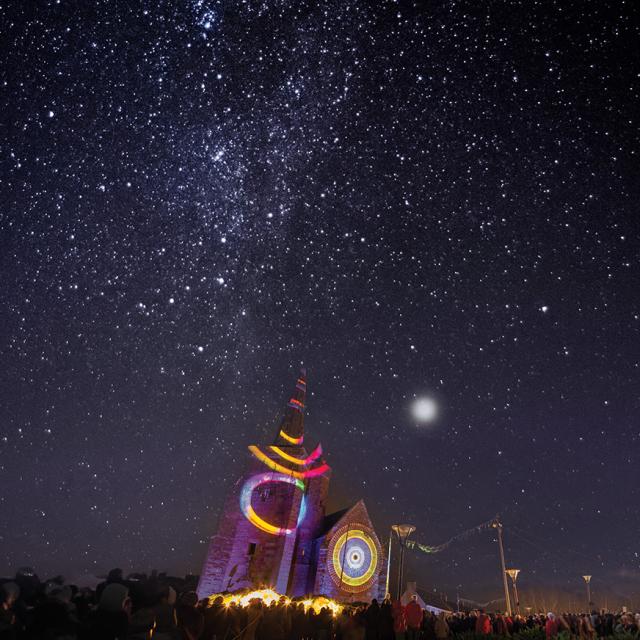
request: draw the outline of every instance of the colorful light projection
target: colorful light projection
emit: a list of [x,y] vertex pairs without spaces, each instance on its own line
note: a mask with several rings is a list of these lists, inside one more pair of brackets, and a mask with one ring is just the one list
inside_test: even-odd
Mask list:
[[299,437],[296,438],[291,436],[284,431],[285,430],[280,430],[279,435],[285,440],[291,444],[297,445],[301,445],[303,443],[304,437],[303,435]]
[[240,495],[240,506],[243,514],[251,523],[259,529],[267,533],[274,535],[290,535],[295,529],[278,527],[269,523],[257,515],[251,504],[253,491],[257,488],[265,484],[273,482],[281,482],[293,485],[303,492],[303,496],[297,521],[296,528],[301,524],[306,514],[306,500],[304,495],[305,487],[304,483],[299,479],[294,478],[289,475],[274,473],[255,475],[249,478],[243,486]]
[[379,545],[375,536],[370,533],[364,525],[352,524],[343,527],[334,535],[330,543],[327,556],[327,565],[333,581],[339,589],[355,593],[367,590],[378,574],[378,569],[380,554]]
[[320,443],[307,458],[297,458],[282,450],[281,448],[274,445],[269,448],[276,453],[282,458],[287,461],[301,466],[305,466],[309,465],[321,456],[323,452]]
[[294,398],[290,398],[288,405],[289,407],[297,410],[302,413],[304,413],[304,403],[301,401]]
[[250,445],[249,449],[254,456],[268,467],[274,471],[300,480],[315,477],[322,475],[331,468],[326,463],[322,463],[319,467],[302,471],[297,471],[290,469],[270,458],[255,445]]
[[[245,516],[255,527],[264,532],[278,536],[289,535],[295,531],[305,518],[307,508],[305,480],[320,476],[327,472],[330,468],[327,464],[322,462],[317,467],[311,467],[323,454],[322,448],[320,444],[307,456],[303,458],[294,456],[279,447],[274,445],[270,447],[271,456],[265,453],[258,447],[254,445],[249,446],[250,453],[274,473],[257,474],[251,477],[244,483],[240,493],[240,504],[242,512]],[[297,522],[295,528],[279,527],[266,521],[257,514],[251,504],[252,496],[254,489],[268,482],[282,482],[293,485],[301,490],[303,494]],[[303,437],[294,438],[281,428],[280,436],[286,441],[294,445],[302,445]],[[304,402],[295,398],[291,398],[289,404],[301,412],[304,408]],[[299,378],[296,386],[298,390],[304,392],[306,388],[306,384],[303,378]],[[290,468],[274,459],[273,453],[282,461],[299,466],[299,470]]]

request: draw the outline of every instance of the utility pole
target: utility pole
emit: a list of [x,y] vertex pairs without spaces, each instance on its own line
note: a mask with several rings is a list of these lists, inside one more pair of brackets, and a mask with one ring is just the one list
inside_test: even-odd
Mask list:
[[506,569],[503,545],[503,537],[502,539],[503,526],[497,515],[491,526],[497,530],[501,564],[501,568],[505,600],[506,612],[511,615],[511,606],[509,594]]

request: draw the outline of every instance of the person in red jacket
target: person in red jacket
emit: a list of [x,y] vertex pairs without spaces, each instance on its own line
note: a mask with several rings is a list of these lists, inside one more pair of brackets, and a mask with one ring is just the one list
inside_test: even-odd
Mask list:
[[485,613],[484,609],[480,609],[479,612],[477,619],[476,617],[475,633],[481,635],[488,635],[492,633],[492,625],[490,617]]
[[547,640],[554,637],[558,636],[558,624],[553,613],[549,612],[547,615],[547,620],[545,626],[545,633]]
[[510,635],[513,631],[514,625],[514,621],[512,616],[507,613],[505,613],[504,619],[506,623],[508,632],[507,636],[508,635]]
[[423,618],[423,611],[420,605],[417,601],[417,596],[413,595],[410,602],[405,606],[405,615],[408,633],[407,636],[409,640],[416,640],[419,638],[420,630]]

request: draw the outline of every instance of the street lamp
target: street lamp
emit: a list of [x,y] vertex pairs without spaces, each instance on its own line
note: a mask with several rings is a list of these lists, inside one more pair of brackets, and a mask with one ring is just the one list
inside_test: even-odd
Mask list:
[[511,579],[514,593],[515,612],[519,615],[520,611],[519,606],[520,605],[518,595],[516,583],[518,575],[520,571],[519,569],[507,569],[506,572]]
[[397,525],[393,525],[392,529],[398,537],[400,548],[400,559],[399,563],[398,576],[397,599],[400,600],[402,593],[401,589],[402,585],[404,565],[404,554],[407,541],[412,532],[416,530],[415,526],[407,524],[401,524]]
[[589,612],[592,607],[591,596],[590,587],[590,583],[592,576],[590,575],[583,575],[582,577],[586,584],[587,594],[587,612]]

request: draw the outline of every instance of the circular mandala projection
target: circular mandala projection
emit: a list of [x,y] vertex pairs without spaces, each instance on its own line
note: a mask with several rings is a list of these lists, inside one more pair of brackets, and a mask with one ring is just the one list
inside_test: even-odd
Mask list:
[[379,544],[374,534],[367,531],[367,526],[353,524],[348,527],[342,527],[334,536],[329,545],[327,561],[330,574],[334,582],[339,588],[356,593],[368,589],[377,576],[380,553]]

